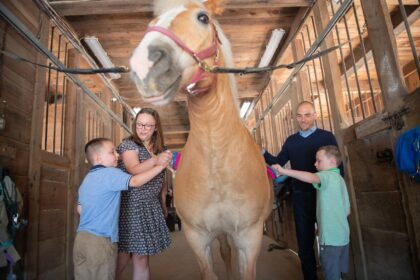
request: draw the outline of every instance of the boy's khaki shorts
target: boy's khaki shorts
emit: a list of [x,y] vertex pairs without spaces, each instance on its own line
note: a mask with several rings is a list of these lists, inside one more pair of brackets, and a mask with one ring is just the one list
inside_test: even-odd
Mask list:
[[87,232],[81,231],[77,233],[75,240],[73,255],[74,268],[75,280],[111,280],[115,279],[117,255],[117,247],[116,243],[113,244],[109,238],[96,236]]

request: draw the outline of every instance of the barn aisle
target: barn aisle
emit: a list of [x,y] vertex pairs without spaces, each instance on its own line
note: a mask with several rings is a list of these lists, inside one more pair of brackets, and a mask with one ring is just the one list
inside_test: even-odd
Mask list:
[[[186,241],[182,232],[177,231],[171,233],[172,244],[169,250],[157,256],[152,256],[150,260],[151,264],[151,278],[154,280],[191,280],[200,279],[198,266],[193,253]],[[303,279],[301,274],[298,256],[288,250],[274,250],[270,252],[267,251],[268,246],[274,241],[270,238],[264,235],[263,243],[259,259],[257,265],[257,280],[288,279],[292,280],[297,279]],[[220,280],[225,280],[226,276],[221,258],[219,256],[215,263],[216,272]],[[131,264],[124,272],[123,280],[131,280]]]

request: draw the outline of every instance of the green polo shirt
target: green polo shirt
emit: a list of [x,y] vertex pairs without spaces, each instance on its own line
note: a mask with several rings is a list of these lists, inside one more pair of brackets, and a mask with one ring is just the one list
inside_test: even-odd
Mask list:
[[320,184],[312,184],[317,190],[317,221],[319,229],[319,242],[321,245],[342,246],[349,243],[349,226],[347,217],[350,207],[349,199],[344,179],[341,177],[339,168],[332,168],[327,170],[318,172],[316,174],[320,179]]

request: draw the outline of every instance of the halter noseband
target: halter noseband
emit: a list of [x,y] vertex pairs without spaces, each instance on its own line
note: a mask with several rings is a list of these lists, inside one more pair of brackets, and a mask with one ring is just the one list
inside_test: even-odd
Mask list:
[[168,37],[178,45],[182,49],[191,55],[198,64],[198,67],[190,83],[186,86],[186,90],[191,96],[196,96],[208,91],[211,87],[193,89],[199,81],[208,75],[209,72],[211,72],[211,68],[203,60],[214,55],[215,57],[215,67],[218,63],[218,57],[216,37],[216,30],[214,29],[213,41],[210,47],[198,52],[195,52],[192,50],[173,33],[169,30],[165,28],[158,26],[152,26],[148,27],[145,34],[152,31],[156,31]]

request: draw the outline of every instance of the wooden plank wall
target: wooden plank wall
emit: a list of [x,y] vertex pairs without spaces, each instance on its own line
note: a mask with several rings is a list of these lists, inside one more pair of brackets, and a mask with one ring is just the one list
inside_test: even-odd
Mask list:
[[[418,85],[418,74],[414,70],[404,79],[398,59],[394,32],[389,11],[385,0],[372,1],[362,0],[371,47],[382,94],[384,110],[351,126],[344,129],[346,122],[344,101],[337,97],[342,91],[335,83],[341,80],[336,69],[338,62],[333,53],[322,59],[325,63],[326,87],[331,105],[331,114],[339,145],[345,156],[345,167],[346,179],[351,200],[352,213],[350,217],[351,235],[351,270],[346,278],[353,279],[420,279],[420,187],[404,174],[398,172],[395,160],[385,162],[376,155],[388,148],[395,156],[395,147],[398,137],[405,131],[420,124],[420,97]],[[292,111],[296,108],[297,101],[308,100],[308,77],[305,71],[300,71],[295,80],[272,107],[269,118],[276,119],[289,99],[292,103]],[[397,130],[382,120],[386,115],[395,113],[404,106],[409,108],[409,113],[403,117],[405,124],[402,130]],[[276,147],[276,152],[282,143],[269,143],[267,121],[263,120],[255,131],[255,138],[264,147]],[[326,0],[319,0],[314,8],[315,22],[319,33],[328,21],[324,16],[328,14],[325,6]],[[284,235],[280,240],[286,240],[292,249],[295,244],[286,237],[295,234],[293,227],[287,226],[292,223],[292,216],[286,214],[291,210],[286,209],[285,221],[283,225]],[[293,54],[295,60],[302,56],[299,52],[300,40],[296,39],[291,42],[294,49]],[[283,138],[277,126],[270,129],[276,135],[274,142],[279,141],[276,137]],[[257,103],[255,118],[259,119],[258,113],[266,109]],[[287,121],[280,121],[283,128],[288,126]],[[325,47],[331,44],[330,39],[326,38]]]
[[[28,171],[31,167],[30,163],[32,146],[31,137],[31,131],[35,97],[34,90],[37,74],[37,69],[33,66],[17,62],[2,55],[0,58],[0,107],[1,114],[6,118],[6,125],[5,130],[0,131],[0,142],[2,147],[6,152],[0,154],[0,165],[10,170],[11,175],[23,197],[24,204],[23,215],[24,218],[29,218],[31,194],[31,190],[33,181]],[[3,18],[0,18],[0,49],[10,51],[34,61],[38,61],[38,55],[34,48],[21,37],[14,28],[9,25]],[[2,1],[2,3],[24,23],[33,34],[39,34],[42,38],[42,32],[40,32],[40,21],[39,13],[32,1],[28,0],[22,1]],[[16,246],[19,253],[24,259],[27,249],[27,245],[26,241],[32,226],[31,219],[29,225],[26,229],[19,231],[16,241]]]
[[[0,132],[0,165],[9,169],[24,199],[24,211],[23,216],[29,220],[28,228],[19,232],[16,246],[23,259],[22,264],[25,279],[73,279],[72,249],[78,218],[75,209],[78,187],[88,168],[84,158],[84,146],[87,135],[86,113],[91,112],[95,117],[95,122],[100,125],[91,136],[112,138],[117,145],[128,133],[123,129],[79,88],[68,81],[65,99],[65,115],[64,148],[62,157],[41,150],[43,120],[44,115],[46,84],[46,70],[28,64],[14,61],[0,54],[0,114],[6,117],[6,129]],[[31,0],[15,1],[7,0],[4,4],[30,31],[44,46],[48,46],[49,20],[45,18]],[[18,32],[0,17],[0,49],[10,51],[30,60],[43,64],[47,64],[46,58],[35,50]],[[101,97],[104,106],[112,109],[122,119],[123,110],[120,104],[112,104],[110,92],[106,91]],[[68,58],[70,68],[76,68],[85,63],[77,52],[70,48]],[[131,118],[126,125],[131,126]]]

